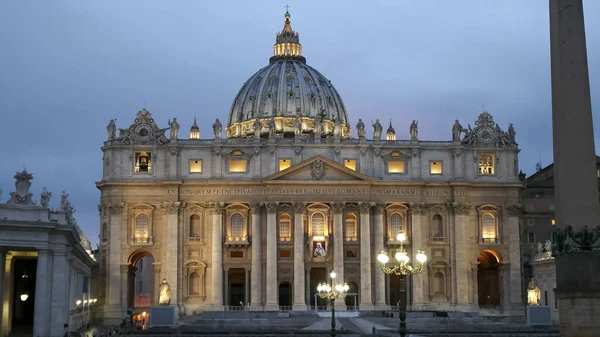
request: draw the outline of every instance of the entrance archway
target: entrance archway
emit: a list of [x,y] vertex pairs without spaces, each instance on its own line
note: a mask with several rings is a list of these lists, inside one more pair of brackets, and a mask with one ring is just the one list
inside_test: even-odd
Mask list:
[[245,277],[246,273],[244,268],[232,268],[226,271],[227,275],[227,286],[228,294],[226,297],[226,305],[230,306],[230,310],[238,310],[246,305],[247,305],[246,290],[246,281]]
[[500,275],[499,268],[501,259],[497,252],[490,250],[482,251],[477,259],[478,263],[477,279],[478,289],[478,304],[483,307],[490,306],[500,306],[501,302],[500,289]]
[[[316,309],[319,307],[327,307],[329,301],[318,296],[317,288],[320,283],[330,283],[329,274],[325,267],[310,268],[309,300],[310,306]],[[317,294],[317,296],[314,295]]]
[[279,306],[282,307],[291,307],[292,303],[292,289],[290,283],[286,282],[282,282],[279,286]]
[[147,308],[157,304],[154,298],[155,294],[155,271],[154,264],[155,260],[152,254],[145,250],[137,250],[131,254],[128,260],[127,287],[127,309],[138,308]]
[[359,293],[357,283],[353,282],[348,282],[349,289],[345,298],[345,303],[347,307],[348,310],[357,310],[357,307],[359,302],[358,291]]

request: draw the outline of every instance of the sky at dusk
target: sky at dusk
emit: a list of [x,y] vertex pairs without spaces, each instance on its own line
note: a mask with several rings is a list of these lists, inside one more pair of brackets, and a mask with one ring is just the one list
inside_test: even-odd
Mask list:
[[[419,120],[419,140],[451,140],[451,128],[455,119],[472,126],[483,108],[491,113],[504,130],[512,121],[520,149],[520,169],[530,175],[540,157],[543,167],[552,162],[551,98],[548,0],[461,1],[433,0],[345,1],[341,0],[231,1],[22,1],[0,1],[0,88],[1,142],[0,187],[3,191],[2,203],[14,189],[14,173],[25,168],[34,175],[31,191],[37,201],[44,185],[54,194],[50,204],[57,208],[62,190],[69,192],[80,225],[95,247],[99,230],[97,207],[101,196],[94,183],[102,179],[102,147],[109,119],[116,119],[117,127],[128,128],[140,108],[147,107],[160,127],[167,127],[167,120],[176,116],[181,126],[180,137],[186,137],[196,115],[202,138],[212,138],[211,125],[217,117],[225,124],[235,95],[245,81],[269,62],[276,33],[282,29],[286,2],[290,5],[292,28],[299,33],[307,63],[325,75],[343,97],[353,133],[359,117],[367,122],[378,117],[386,129],[390,117],[399,139],[409,139],[408,126],[413,119]],[[600,1],[584,1],[593,110],[600,110]],[[600,121],[597,113],[593,114],[596,126]]]

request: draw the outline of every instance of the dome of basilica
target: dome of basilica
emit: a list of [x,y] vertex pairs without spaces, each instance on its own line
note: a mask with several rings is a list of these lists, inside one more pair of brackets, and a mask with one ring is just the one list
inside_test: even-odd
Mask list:
[[[285,16],[286,20],[282,31],[278,33],[274,47],[274,56],[270,58],[270,64],[257,72],[246,81],[238,93],[231,107],[226,132],[228,138],[238,138],[267,136],[273,120],[277,136],[287,138],[296,135],[325,137],[339,131],[339,138],[348,138],[350,129],[346,111],[341,97],[329,80],[314,68],[306,64],[306,59],[301,55],[302,47],[299,42],[299,34],[291,29],[290,14],[286,12]],[[257,118],[261,126],[257,132]]]

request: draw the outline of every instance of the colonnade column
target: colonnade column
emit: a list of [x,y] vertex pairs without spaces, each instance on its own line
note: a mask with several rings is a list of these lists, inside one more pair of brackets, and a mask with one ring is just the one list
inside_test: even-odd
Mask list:
[[178,221],[180,209],[183,205],[179,202],[163,202],[162,204],[163,214],[166,214],[167,218],[167,225],[165,239],[165,251],[164,260],[165,278],[169,284],[171,295],[171,305],[177,306],[178,292],[178,274],[178,251],[179,247],[178,243],[179,231]]
[[109,223],[109,233],[108,252],[107,256],[108,264],[107,272],[108,276],[106,284],[105,283],[107,297],[106,302],[106,306],[104,310],[106,324],[118,324],[123,318],[126,313],[122,311],[121,300],[121,245],[123,237],[128,237],[126,224],[122,222],[122,212],[125,207],[125,203],[110,203],[108,209],[110,214]]
[[370,216],[371,202],[360,202],[358,205],[360,213],[360,299],[359,306],[361,310],[373,310],[374,308],[372,298],[372,275],[371,268],[372,264],[371,253]]
[[510,290],[510,295],[509,302],[512,307],[522,305],[521,289],[521,260],[519,238],[519,219],[521,206],[517,204],[513,205],[509,205],[506,207],[508,215],[508,237],[503,239],[507,239],[509,244],[509,253],[508,255],[510,263],[509,271],[510,285],[509,292]]
[[[422,221],[422,217],[426,212],[426,205],[422,203],[410,203],[410,209],[412,216],[412,222],[411,226],[412,236],[410,239],[412,250],[412,256],[416,256],[417,250],[425,246],[423,240]],[[421,273],[416,275],[412,275],[413,286],[412,299],[412,304],[418,306],[424,304],[424,295],[423,297],[425,276],[428,272],[425,270]],[[424,269],[427,269],[426,265]],[[417,263],[416,261],[412,263]]]
[[468,226],[469,226],[469,219],[470,203],[450,203],[449,205],[454,214],[454,237],[452,241],[451,249],[453,253],[452,264],[453,275],[456,283],[455,295],[456,305],[461,306],[468,306],[469,302],[468,271],[469,258],[468,253],[468,245],[465,240]]
[[[385,204],[375,204],[374,209],[374,249],[376,254],[379,254],[380,251],[384,249],[384,229],[383,212],[385,208]],[[386,292],[385,275],[378,266],[375,271],[375,301],[376,309],[383,309],[386,305],[386,299],[385,294]],[[376,262],[377,267],[379,262]]]
[[0,248],[0,336],[2,336],[6,334],[3,330],[3,317],[4,297],[4,285],[5,287],[4,281],[5,269],[6,255],[6,251],[4,248]]
[[294,212],[294,236],[293,234],[294,241],[294,289],[293,310],[306,310],[307,308],[305,296],[305,273],[304,248],[305,250],[304,241],[304,223],[303,215],[305,207],[304,203],[298,202],[293,204]]
[[[51,314],[50,305],[51,299],[49,286],[50,282],[49,278],[52,274],[50,250],[38,250],[38,256],[36,272],[35,288],[35,292],[39,296],[35,296],[34,313],[33,336],[50,336],[49,325]],[[115,288],[119,289],[118,284]]]
[[[345,204],[337,202],[335,203],[331,203],[333,214],[333,236],[334,242],[333,246],[334,250],[333,269],[337,275],[333,283],[342,283],[345,281],[344,266],[344,258],[343,235],[343,219],[342,214]],[[344,299],[338,299],[334,301],[336,309],[342,310],[345,309]]]
[[[50,275],[52,280],[50,311],[47,315],[49,315],[54,324],[51,324],[50,333],[53,336],[59,336],[64,334],[65,332],[64,324],[68,323],[69,315],[69,310],[72,303],[66,303],[65,299],[69,299],[68,292],[69,288],[68,267],[68,263],[66,259],[66,251],[54,251],[53,258],[53,273]],[[44,296],[50,295],[49,293]]]
[[277,247],[276,214],[278,207],[278,203],[274,202],[267,202],[265,205],[267,212],[267,237],[266,276],[266,285],[265,289],[267,292],[266,297],[265,310],[270,311],[279,311],[278,294],[277,269]]
[[223,203],[217,202],[211,205],[209,212],[212,213],[213,222],[212,231],[212,257],[211,262],[212,284],[212,305],[215,310],[223,310],[223,233],[222,218],[224,207]]
[[253,311],[261,308],[262,304],[262,288],[263,284],[262,279],[262,238],[260,216],[260,211],[262,207],[262,203],[255,203],[250,205],[252,228],[251,238],[252,242],[251,252],[252,256],[251,269],[251,288],[250,305]]

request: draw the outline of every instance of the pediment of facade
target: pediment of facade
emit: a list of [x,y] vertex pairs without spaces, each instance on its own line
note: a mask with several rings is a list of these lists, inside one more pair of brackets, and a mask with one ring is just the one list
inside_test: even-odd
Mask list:
[[321,155],[316,155],[292,166],[286,169],[270,175],[264,178],[264,182],[275,181],[344,181],[369,182],[374,181],[370,176],[357,172],[344,166]]

